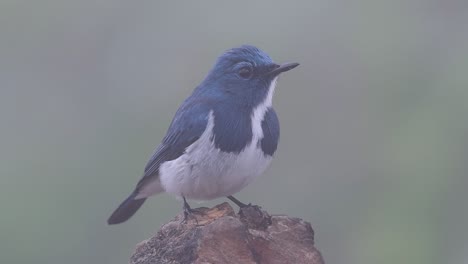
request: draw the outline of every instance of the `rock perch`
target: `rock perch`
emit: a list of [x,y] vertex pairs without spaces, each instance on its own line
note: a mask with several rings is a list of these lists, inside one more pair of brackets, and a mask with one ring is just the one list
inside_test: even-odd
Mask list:
[[166,263],[177,264],[197,263],[226,264],[268,263],[323,264],[323,259],[320,253],[314,246],[314,231],[309,223],[298,218],[294,218],[282,215],[275,215],[271,216],[257,206],[242,208],[237,215],[228,203],[223,203],[212,208],[197,208],[203,213],[195,215],[184,223],[182,214],[178,215],[175,219],[162,226],[155,236],[138,244],[135,251],[130,260],[130,264],[162,264]]

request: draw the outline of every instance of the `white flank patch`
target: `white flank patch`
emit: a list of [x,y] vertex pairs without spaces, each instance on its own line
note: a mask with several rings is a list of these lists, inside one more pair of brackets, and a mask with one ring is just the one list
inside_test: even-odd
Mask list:
[[271,83],[268,89],[268,92],[266,97],[265,100],[261,103],[253,110],[252,115],[252,128],[253,138],[252,142],[255,143],[263,138],[263,131],[261,125],[262,122],[265,116],[266,112],[272,105],[272,100],[276,85],[278,76],[271,82]]
[[[179,196],[185,196],[186,198],[198,200],[209,200],[224,196],[228,196],[236,193],[249,184],[255,178],[262,174],[269,165],[272,159],[272,156],[266,156],[258,145],[258,141],[264,137],[261,125],[266,112],[272,105],[272,99],[276,85],[277,77],[272,82],[265,100],[252,111],[252,130],[253,138],[249,145],[245,147],[243,151],[237,154],[223,152],[215,147],[213,138],[214,118],[214,112],[210,111],[208,118],[207,126],[200,138],[187,148],[184,154],[175,160],[165,162],[160,165],[160,183],[166,192]],[[155,185],[160,185],[158,181]]]

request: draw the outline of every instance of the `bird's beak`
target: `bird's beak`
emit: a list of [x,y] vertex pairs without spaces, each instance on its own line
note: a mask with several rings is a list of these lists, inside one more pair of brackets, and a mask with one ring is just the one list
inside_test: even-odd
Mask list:
[[273,75],[275,76],[280,74],[280,73],[288,71],[300,65],[299,63],[284,63],[286,64],[277,65],[277,67],[273,69],[273,70],[267,73],[267,75]]

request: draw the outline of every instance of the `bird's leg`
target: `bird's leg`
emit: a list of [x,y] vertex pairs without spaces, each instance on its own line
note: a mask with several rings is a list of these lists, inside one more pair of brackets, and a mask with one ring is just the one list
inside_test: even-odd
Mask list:
[[[184,202],[183,206],[184,218],[183,222],[187,222],[189,216],[193,216],[193,214],[204,214],[204,212],[196,209],[192,209],[188,203],[187,202],[185,197],[183,196],[182,195],[183,199],[183,203]],[[194,217],[197,222],[198,224],[198,220]]]
[[232,196],[227,196],[227,198],[231,200],[233,202],[238,206],[241,208],[243,208],[247,207],[252,206],[251,203],[247,204],[245,204],[239,201],[239,200]]
[[236,199],[235,197],[231,196],[227,196],[227,198],[231,200],[233,202],[240,207],[238,214],[240,218],[243,222],[251,223],[255,223],[252,225],[259,227],[266,227],[272,224],[271,220],[271,216],[265,211],[262,210],[260,206],[256,205],[252,205],[251,203],[247,204],[245,204]]
[[193,210],[187,202],[185,197],[183,195],[183,207],[184,217],[184,221],[188,219],[186,218],[193,213]]

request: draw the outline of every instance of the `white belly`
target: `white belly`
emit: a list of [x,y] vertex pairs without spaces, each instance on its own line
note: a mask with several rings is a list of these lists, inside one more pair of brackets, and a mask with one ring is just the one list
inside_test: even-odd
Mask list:
[[223,152],[215,148],[214,143],[211,139],[214,125],[212,116],[210,116],[206,130],[199,139],[186,149],[186,153],[174,160],[162,163],[160,167],[160,178],[162,186],[166,192],[179,196],[184,196],[187,198],[199,200],[208,200],[231,195],[238,192],[250,183],[255,178],[263,173],[272,160],[271,156],[266,156],[258,146],[258,139],[254,137],[254,140],[241,152],[237,154]]
[[214,146],[213,134],[214,120],[213,111],[210,112],[206,129],[199,139],[187,148],[185,153],[177,159],[161,164],[159,171],[161,185],[166,192],[179,196],[184,196],[188,198],[200,200],[207,200],[230,195],[236,193],[249,184],[255,178],[262,174],[270,164],[272,157],[264,154],[258,143],[264,137],[261,125],[268,107],[271,107],[273,94],[275,89],[277,77],[271,83],[265,100],[252,111],[251,121],[252,127],[252,140],[248,146],[241,152],[237,154],[227,153],[221,151]]

